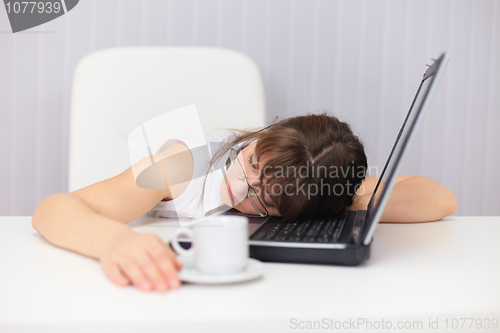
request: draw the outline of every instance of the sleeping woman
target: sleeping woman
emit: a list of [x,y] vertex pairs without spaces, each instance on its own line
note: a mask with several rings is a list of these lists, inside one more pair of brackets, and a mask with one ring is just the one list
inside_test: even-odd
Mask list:
[[[35,210],[32,221],[33,227],[52,244],[99,260],[104,271],[111,281],[120,286],[134,285],[141,290],[163,292],[181,286],[177,272],[183,267],[174,252],[157,235],[137,233],[126,224],[144,214],[163,217],[187,217],[208,216],[232,208],[244,213],[263,216],[280,216],[287,220],[305,217],[318,218],[341,214],[346,210],[366,209],[379,177],[367,177],[367,160],[362,143],[346,123],[326,114],[288,118],[257,132],[226,135],[220,149],[208,158],[202,159],[193,152],[193,144],[187,140],[175,140],[164,146],[154,159],[166,161],[162,166],[169,179],[189,179],[185,181],[166,182],[162,189],[148,189],[139,185],[132,166],[117,176],[69,193],[54,194],[44,199]],[[455,212],[456,202],[453,192],[429,178],[418,176],[398,176],[381,219],[382,222],[415,222],[436,221]],[[224,172],[208,172],[211,167],[222,164]],[[203,173],[205,177],[192,177]]]

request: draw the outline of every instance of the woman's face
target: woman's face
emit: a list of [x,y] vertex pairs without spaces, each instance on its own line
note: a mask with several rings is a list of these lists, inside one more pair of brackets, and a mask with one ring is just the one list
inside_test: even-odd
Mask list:
[[278,209],[274,207],[270,195],[264,191],[260,181],[261,169],[253,155],[257,141],[255,141],[244,149],[238,154],[238,159],[245,171],[247,181],[238,178],[233,167],[232,163],[226,173],[226,180],[223,180],[220,186],[219,192],[224,203],[244,213],[248,214],[259,215],[255,209],[247,196],[248,190],[248,184],[253,188],[258,195],[261,201],[271,216],[280,216]]

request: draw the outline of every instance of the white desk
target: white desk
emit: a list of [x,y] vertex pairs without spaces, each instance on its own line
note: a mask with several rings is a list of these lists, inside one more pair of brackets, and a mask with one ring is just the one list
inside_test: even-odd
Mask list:
[[[106,278],[97,261],[55,247],[46,242],[31,226],[31,217],[0,217],[0,332],[171,332],[294,332],[309,324],[322,325],[320,331],[334,331],[337,324],[360,323],[352,332],[365,332],[369,324],[360,320],[370,320],[372,327],[391,324],[394,332],[444,332],[447,318],[449,332],[498,332],[500,329],[469,329],[471,321],[467,320],[462,329],[452,330],[452,324],[463,324],[458,318],[500,318],[500,217],[452,217],[439,222],[414,224],[381,224],[375,233],[371,259],[359,267],[329,266],[265,263],[265,277],[254,281],[230,285],[215,286],[184,284],[179,290],[162,294],[141,292],[132,287],[122,288],[115,286]],[[143,218],[130,224],[139,231],[156,233],[167,241],[175,226],[163,219]],[[421,325],[423,329],[396,330],[396,325]],[[433,325],[438,320],[439,329],[429,329],[429,317]]]

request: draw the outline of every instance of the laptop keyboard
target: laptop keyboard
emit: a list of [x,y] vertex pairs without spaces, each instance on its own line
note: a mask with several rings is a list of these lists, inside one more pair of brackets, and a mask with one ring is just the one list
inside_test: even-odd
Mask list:
[[335,243],[339,242],[340,237],[344,228],[347,216],[342,216],[342,217],[313,220],[308,220],[284,222],[279,219],[270,219],[258,230],[251,237],[252,240],[264,240],[273,241],[296,242],[325,243]]

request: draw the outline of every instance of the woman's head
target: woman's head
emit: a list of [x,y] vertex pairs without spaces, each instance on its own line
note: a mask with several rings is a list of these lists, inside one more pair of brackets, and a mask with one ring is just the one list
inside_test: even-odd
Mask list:
[[[354,135],[348,125],[327,114],[309,115],[289,118],[279,122],[266,130],[247,137],[251,143],[242,150],[238,157],[247,175],[248,184],[256,191],[271,215],[280,215],[287,219],[307,217],[322,217],[335,215],[344,212],[353,202],[354,194],[364,178],[367,168],[367,161],[363,146],[358,137]],[[255,213],[254,208],[246,197],[248,185],[235,177],[230,167],[227,174],[228,184],[221,186],[221,196],[225,202],[230,198],[238,203],[232,207],[247,213]]]

